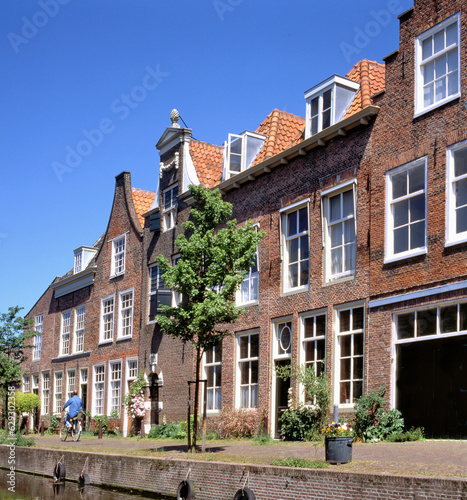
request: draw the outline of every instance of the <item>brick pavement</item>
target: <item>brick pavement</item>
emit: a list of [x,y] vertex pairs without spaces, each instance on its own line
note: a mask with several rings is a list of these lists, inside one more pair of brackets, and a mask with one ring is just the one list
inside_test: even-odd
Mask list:
[[[187,453],[186,441],[165,441],[148,439],[105,437],[100,440],[95,437],[82,437],[78,443],[70,442],[61,443],[59,437],[47,435],[43,437],[34,435],[36,446],[41,448],[70,449],[117,454],[139,454],[180,458],[262,464],[269,464],[275,459],[294,457],[325,460],[324,446],[308,443],[275,442],[267,445],[258,445],[251,441],[208,441],[206,453],[199,453],[194,456]],[[376,443],[370,444],[354,443],[352,463],[329,466],[341,470],[395,474],[426,475],[428,476],[467,478],[467,441],[434,441],[406,443]]]

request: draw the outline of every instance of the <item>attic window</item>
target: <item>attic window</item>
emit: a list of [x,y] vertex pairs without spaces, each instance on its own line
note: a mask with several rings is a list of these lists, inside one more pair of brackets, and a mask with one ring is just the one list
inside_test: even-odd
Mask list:
[[255,133],[246,131],[239,135],[233,134],[228,134],[228,141],[224,143],[224,179],[234,176],[250,167],[264,144],[265,136]]
[[74,250],[74,275],[84,270],[87,266],[92,258],[96,253],[96,249],[92,247],[87,247],[83,246]]
[[305,95],[307,109],[306,112],[306,139],[316,134],[342,120],[349,108],[359,87],[359,84],[351,80],[334,75],[334,76],[307,91]]

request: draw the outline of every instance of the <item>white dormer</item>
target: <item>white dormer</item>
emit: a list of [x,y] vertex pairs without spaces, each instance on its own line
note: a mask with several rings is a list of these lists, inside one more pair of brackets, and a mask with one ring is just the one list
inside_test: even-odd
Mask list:
[[306,122],[305,139],[309,138],[343,119],[353,100],[360,86],[357,82],[335,75],[320,84],[312,88],[305,92],[306,106]]
[[98,249],[91,247],[82,246],[74,250],[74,275],[86,269],[87,266],[92,258],[96,253]]
[[265,136],[254,132],[246,131],[239,135],[233,134],[228,134],[228,140],[224,144],[223,175],[223,180],[227,179],[249,168],[252,164],[264,144]]

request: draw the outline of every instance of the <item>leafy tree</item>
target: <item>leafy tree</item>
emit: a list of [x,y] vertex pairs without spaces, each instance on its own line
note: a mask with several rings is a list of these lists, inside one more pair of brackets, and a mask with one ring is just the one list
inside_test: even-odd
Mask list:
[[[249,220],[245,227],[237,227],[237,221],[230,218],[232,214],[232,204],[223,201],[219,190],[212,190],[199,186],[190,186],[190,192],[194,199],[190,214],[190,220],[183,224],[184,234],[179,235],[175,243],[179,249],[180,257],[173,267],[165,256],[159,255],[156,260],[163,274],[162,278],[167,286],[184,297],[177,307],[163,307],[162,314],[157,317],[161,330],[165,333],[181,339],[184,343],[191,342],[196,351],[194,425],[196,430],[198,418],[200,367],[204,352],[223,340],[229,333],[227,324],[235,322],[243,311],[235,306],[235,293],[240,286],[245,275],[253,264],[256,249],[265,232],[257,230]],[[192,446],[192,451],[196,449],[196,434]]]
[[8,398],[8,387],[18,383],[21,379],[21,364],[25,359],[25,349],[32,346],[27,345],[27,340],[35,336],[36,332],[33,329],[33,320],[21,317],[18,312],[23,308],[17,306],[9,308],[8,313],[0,313],[0,390],[4,397],[4,408],[7,408]]
[[40,402],[38,394],[29,393],[17,392],[15,394],[15,408],[18,413],[28,412],[32,412],[36,408],[40,407]]

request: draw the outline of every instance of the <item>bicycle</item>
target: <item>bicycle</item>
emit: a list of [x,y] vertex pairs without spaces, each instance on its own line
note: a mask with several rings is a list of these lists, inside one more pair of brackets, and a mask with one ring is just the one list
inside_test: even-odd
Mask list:
[[80,414],[79,414],[71,419],[71,426],[69,427],[66,426],[66,420],[67,419],[63,418],[60,425],[60,440],[65,442],[69,434],[71,436],[73,441],[75,442],[79,440],[81,432],[81,421]]

